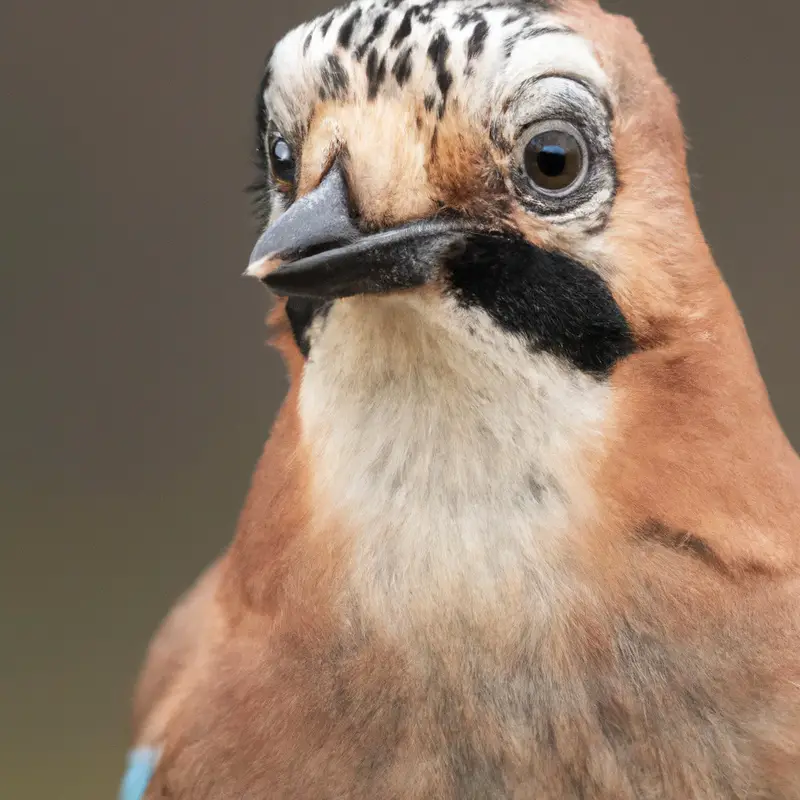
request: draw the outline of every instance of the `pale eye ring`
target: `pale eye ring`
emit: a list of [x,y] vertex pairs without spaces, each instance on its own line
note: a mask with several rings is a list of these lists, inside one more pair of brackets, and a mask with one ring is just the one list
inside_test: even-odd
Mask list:
[[520,163],[529,183],[536,192],[550,197],[562,197],[572,193],[582,185],[588,173],[589,165],[589,156],[587,144],[583,136],[575,126],[563,120],[552,120],[536,124],[527,130],[521,140]]

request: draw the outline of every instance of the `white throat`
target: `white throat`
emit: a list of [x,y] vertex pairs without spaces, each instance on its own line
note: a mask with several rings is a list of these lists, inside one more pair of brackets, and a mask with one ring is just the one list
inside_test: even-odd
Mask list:
[[610,405],[610,387],[545,353],[533,353],[523,340],[501,332],[483,312],[463,309],[437,294],[421,292],[397,297],[352,299],[335,303],[324,323],[317,323],[301,389],[300,407],[303,435],[311,456],[315,512],[320,529],[340,529],[353,538],[354,556],[351,573],[353,591],[366,612],[386,626],[469,606],[492,614],[520,595],[540,607],[558,600],[559,564],[571,525],[586,514],[592,502],[586,471],[586,451],[600,448]]

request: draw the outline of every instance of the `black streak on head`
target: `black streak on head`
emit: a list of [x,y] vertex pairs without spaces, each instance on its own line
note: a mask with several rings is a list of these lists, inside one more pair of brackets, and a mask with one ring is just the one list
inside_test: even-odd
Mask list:
[[467,57],[468,61],[472,61],[482,53],[489,30],[489,26],[485,19],[480,19],[476,24],[468,41],[467,50]]
[[303,50],[303,55],[307,54],[311,44],[313,36],[314,31],[312,28],[307,35],[304,41]]
[[533,349],[546,351],[565,359],[583,371],[600,376],[608,375],[617,362],[633,353],[636,348],[632,333],[622,312],[604,281],[597,273],[564,255],[536,248],[520,237],[508,237],[476,235],[469,240],[463,252],[454,256],[450,264],[452,290],[463,304],[481,307],[505,330],[525,337]]
[[340,27],[337,40],[339,45],[343,48],[349,47],[355,25],[356,25],[362,14],[361,9],[358,8],[350,14]]
[[421,24],[426,25],[432,21],[433,17],[431,10],[429,9],[427,5],[421,5],[419,6],[415,6],[411,9]]
[[412,48],[407,46],[400,54],[394,64],[392,73],[397,82],[398,86],[402,87],[410,77],[412,70],[412,64],[411,60]]
[[326,314],[330,307],[330,302],[301,298],[291,298],[287,300],[285,310],[295,340],[304,357],[309,357],[310,343],[308,339],[308,330],[311,324],[317,316]]
[[437,85],[441,94],[442,99],[439,116],[441,117],[446,106],[447,98],[448,93],[453,81],[452,75],[446,66],[447,57],[450,49],[450,43],[445,31],[439,31],[432,39],[428,49],[428,57],[433,65],[436,73]]
[[385,56],[378,62],[378,53],[374,47],[370,51],[367,62],[366,71],[368,83],[368,99],[373,100],[377,95],[380,87],[385,79],[386,69],[386,61]]
[[321,30],[322,37],[325,37],[333,21],[335,15],[334,12],[330,12],[325,18],[322,23]]
[[455,25],[457,29],[462,30],[472,23],[476,23],[483,18],[481,12],[474,10],[463,12],[458,12]]
[[395,48],[399,47],[402,42],[409,36],[412,30],[412,24],[413,10],[409,9],[405,14],[398,28],[392,38],[390,43],[390,47]]
[[358,61],[361,61],[368,50],[376,39],[380,36],[384,29],[388,18],[388,13],[383,12],[375,18],[372,29],[367,37],[358,47],[355,51],[355,56]]
[[327,57],[322,70],[322,84],[320,90],[320,97],[323,101],[330,99],[341,99],[347,92],[349,85],[349,78],[341,62],[337,56],[330,54]]

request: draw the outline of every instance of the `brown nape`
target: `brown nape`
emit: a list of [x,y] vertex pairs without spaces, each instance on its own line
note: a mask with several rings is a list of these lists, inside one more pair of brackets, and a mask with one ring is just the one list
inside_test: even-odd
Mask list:
[[614,137],[621,186],[606,236],[609,284],[633,327],[642,351],[621,364],[613,377],[616,411],[615,430],[600,472],[599,491],[608,500],[609,537],[618,538],[620,529],[634,531],[656,519],[669,530],[684,531],[714,561],[728,570],[784,572],[795,568],[798,554],[800,463],[777,422],[740,316],[701,233],[691,198],[683,133],[673,94],[654,67],[645,43],[631,22],[582,4],[573,6],[567,22],[595,43],[597,54],[610,78],[616,98]]

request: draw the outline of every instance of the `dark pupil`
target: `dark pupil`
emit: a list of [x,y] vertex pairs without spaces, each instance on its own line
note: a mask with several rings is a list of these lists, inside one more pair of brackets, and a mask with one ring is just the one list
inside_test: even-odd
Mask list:
[[556,177],[560,175],[565,171],[567,163],[567,152],[559,145],[545,145],[539,152],[537,156],[537,163],[538,167],[543,174],[549,177]]
[[553,130],[536,134],[527,145],[524,154],[524,164],[526,173],[537,187],[550,191],[558,191],[568,188],[580,176],[583,159],[583,153],[575,137],[563,131]]
[[275,175],[279,180],[286,182],[292,182],[294,178],[295,163],[291,147],[285,139],[276,139],[271,146],[271,154],[272,168]]

